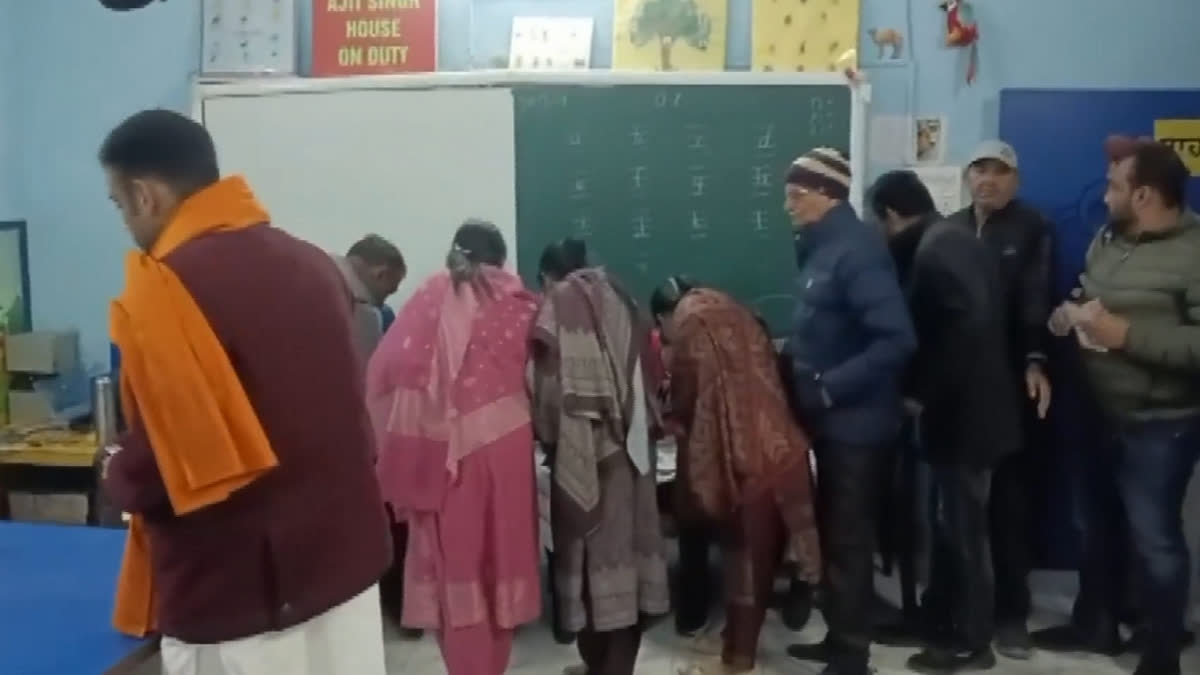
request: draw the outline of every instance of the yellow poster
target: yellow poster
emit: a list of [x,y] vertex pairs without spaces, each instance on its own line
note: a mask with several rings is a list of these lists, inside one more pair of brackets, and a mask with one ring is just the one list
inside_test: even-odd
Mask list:
[[614,11],[613,68],[631,70],[724,70],[726,58],[727,0],[615,0]]
[[752,31],[752,69],[756,71],[779,71],[786,72],[809,71],[835,71],[849,67],[857,67],[857,52],[848,57],[848,53],[857,48],[859,34],[860,0],[753,0]]
[[1166,120],[1156,120],[1154,124],[1154,133],[1155,139],[1174,148],[1177,152],[1193,176],[1200,176],[1200,119],[1170,119]]

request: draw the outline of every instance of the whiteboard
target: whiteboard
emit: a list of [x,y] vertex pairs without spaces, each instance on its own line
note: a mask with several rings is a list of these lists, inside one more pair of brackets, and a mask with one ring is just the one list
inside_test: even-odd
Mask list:
[[199,101],[199,117],[214,138],[222,174],[244,174],[271,215],[273,224],[330,252],[341,255],[364,234],[376,233],[395,243],[405,255],[410,275],[390,302],[398,307],[426,276],[442,268],[455,230],[468,217],[493,221],[502,232],[510,253],[509,265],[515,269],[516,225],[513,103],[511,90],[498,88],[441,89],[373,89],[314,92],[271,92],[254,95],[208,96]]

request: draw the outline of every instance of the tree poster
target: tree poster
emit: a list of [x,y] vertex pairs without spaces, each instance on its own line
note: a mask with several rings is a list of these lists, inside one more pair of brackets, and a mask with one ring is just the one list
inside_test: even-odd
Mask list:
[[670,71],[675,70],[724,70],[726,57],[727,0],[615,0],[613,62],[613,69]]
[[753,0],[752,17],[752,71],[811,72],[839,71],[848,67],[857,68],[857,46],[859,34],[860,3],[856,0]]

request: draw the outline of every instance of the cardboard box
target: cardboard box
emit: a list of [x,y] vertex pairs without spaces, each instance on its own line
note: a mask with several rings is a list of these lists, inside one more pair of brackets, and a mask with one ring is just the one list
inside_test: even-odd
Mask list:
[[34,332],[7,335],[5,349],[7,372],[50,375],[68,372],[75,368],[79,360],[78,333],[73,332]]
[[54,420],[56,411],[54,405],[53,392],[48,390],[32,391],[10,390],[8,394],[8,410],[9,424],[15,427],[23,427],[42,424]]

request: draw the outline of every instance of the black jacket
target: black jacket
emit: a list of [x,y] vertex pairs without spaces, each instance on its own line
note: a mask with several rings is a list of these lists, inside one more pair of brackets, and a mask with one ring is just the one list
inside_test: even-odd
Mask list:
[[1003,286],[992,256],[975,236],[935,215],[894,236],[889,242],[918,336],[918,346],[906,383],[906,395],[922,403],[921,440],[930,462],[987,466],[1021,447],[1019,393],[1011,371],[1003,308]]
[[1011,365],[1021,373],[1029,362],[1044,362],[1049,337],[1046,325],[1051,309],[1051,248],[1052,226],[1041,212],[1015,198],[1008,205],[989,216],[983,224],[978,223],[973,206],[969,206],[949,216],[949,220],[980,239],[998,262],[1004,307],[1004,317],[1009,344]]

